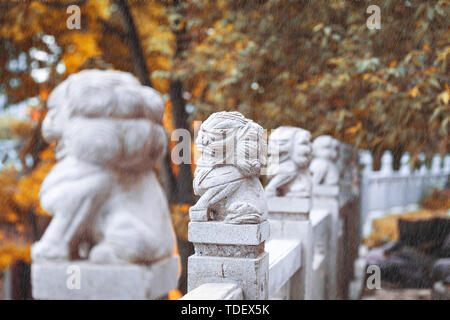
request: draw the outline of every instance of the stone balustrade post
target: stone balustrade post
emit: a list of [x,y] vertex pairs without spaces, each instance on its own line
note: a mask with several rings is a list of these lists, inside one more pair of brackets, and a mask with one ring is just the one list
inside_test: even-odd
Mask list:
[[164,112],[164,101],[158,92],[146,86],[142,86],[134,76],[125,72],[109,70],[85,70],[71,75],[54,89],[48,100],[48,112],[42,124],[42,136],[47,142],[56,144],[55,150],[57,162],[41,184],[39,195],[41,205],[53,218],[42,237],[31,248],[32,265],[31,270],[32,294],[34,299],[52,300],[79,299],[158,299],[167,297],[168,292],[177,287],[179,271],[179,257],[173,254],[175,244],[169,206],[154,169],[157,163],[163,158],[167,145],[167,135],[161,122]]
[[198,160],[194,178],[194,192],[200,197],[196,204],[189,209],[190,220],[187,238],[194,244],[195,254],[188,258],[188,291],[192,291],[202,285],[214,283],[227,283],[234,284],[242,290],[244,299],[262,300],[268,298],[269,257],[264,248],[265,242],[269,237],[269,224],[267,220],[267,206],[262,186],[258,178],[261,168],[265,162],[266,142],[263,137],[264,133],[262,127],[237,112],[220,112],[212,114],[201,126],[196,141],[197,148],[202,154]]
[[269,211],[269,218],[271,234],[271,239],[297,239],[301,241],[302,245],[302,249],[301,256],[302,266],[292,277],[290,281],[288,295],[291,300],[302,300],[311,299],[312,288],[313,284],[312,279],[313,268],[312,266],[314,251],[314,244],[312,240],[312,226],[310,218],[311,202],[311,197],[290,197],[268,196],[267,200]]
[[285,126],[273,130],[269,138],[269,160],[268,173],[271,178],[265,189],[268,205],[272,239],[297,239],[301,241],[301,256],[302,266],[291,278],[289,286],[289,298],[295,300],[311,299],[313,290],[312,264],[314,252],[314,246],[312,234],[312,226],[310,218],[311,200],[311,181],[309,167],[312,154],[311,140],[311,134],[304,129]]
[[268,255],[264,250],[265,241],[269,238],[269,221],[256,224],[230,224],[214,221],[189,222],[188,240],[194,244],[195,254],[189,257],[188,264],[188,292],[203,284],[212,283],[234,283],[242,289],[244,300],[268,300],[268,283],[269,259]]
[[328,210],[331,215],[331,223],[329,249],[329,254],[328,285],[327,291],[328,293],[328,299],[334,300],[343,298],[343,291],[340,289],[343,285],[343,249],[344,241],[343,237],[344,229],[344,220],[341,215],[339,197],[340,193],[340,189],[338,185],[313,185],[312,207],[315,209],[321,209]]

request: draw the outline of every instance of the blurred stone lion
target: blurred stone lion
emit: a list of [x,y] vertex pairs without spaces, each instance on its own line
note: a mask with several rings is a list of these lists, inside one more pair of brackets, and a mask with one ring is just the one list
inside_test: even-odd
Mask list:
[[174,240],[167,201],[153,168],[165,153],[167,141],[166,133],[161,123],[164,110],[163,100],[155,90],[142,86],[130,73],[116,71],[85,70],[69,77],[54,89],[48,100],[48,112],[42,126],[43,137],[49,142],[56,142],[56,157],[58,161],[42,183],[39,195],[42,207],[54,217],[40,241],[32,246],[32,260],[62,260],[85,259],[98,263],[149,263],[171,255],[174,245]]
[[296,197],[311,197],[311,186],[312,188],[310,173],[308,168],[312,157],[311,136],[309,131],[299,128],[287,126],[283,126],[274,130],[269,137],[269,155],[268,174],[270,178],[265,190],[267,196]]

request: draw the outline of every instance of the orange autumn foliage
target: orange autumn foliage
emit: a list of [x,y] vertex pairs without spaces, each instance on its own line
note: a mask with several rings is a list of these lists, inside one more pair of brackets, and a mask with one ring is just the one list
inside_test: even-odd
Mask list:
[[2,242],[0,240],[0,271],[7,269],[17,260],[22,260],[28,263],[31,263],[31,257],[30,253],[31,247],[29,244],[18,244],[12,241]]
[[447,215],[445,210],[433,210],[424,209],[420,210],[401,214],[390,215],[386,217],[374,220],[372,226],[372,232],[369,237],[364,238],[362,242],[365,245],[369,248],[372,248],[383,244],[389,241],[394,241],[398,240],[399,236],[398,225],[398,220],[401,219],[414,221],[417,220],[425,220],[437,217],[446,217]]

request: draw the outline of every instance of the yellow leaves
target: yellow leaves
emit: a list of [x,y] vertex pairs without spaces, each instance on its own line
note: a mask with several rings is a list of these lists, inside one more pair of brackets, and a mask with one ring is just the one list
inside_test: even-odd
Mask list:
[[65,64],[67,74],[70,74],[78,71],[85,61],[89,58],[99,55],[101,52],[97,45],[97,35],[93,33],[74,32],[69,34],[64,37],[65,44],[69,46],[70,50],[67,51],[62,58]]
[[12,211],[10,211],[6,213],[4,219],[7,222],[14,223],[18,221],[19,219],[18,215],[14,212]]
[[354,126],[346,129],[345,132],[345,133],[353,135],[357,133],[357,132],[361,130],[362,126],[362,122],[358,121],[358,123]]
[[444,105],[448,105],[448,103],[450,99],[450,90],[447,90],[438,95],[438,101],[441,101]]
[[378,137],[376,138],[372,141],[371,146],[374,147],[383,141],[383,137]]
[[4,13],[2,11],[2,23],[0,27],[0,37],[9,38],[14,40],[20,42],[25,40],[29,34],[29,30],[24,29],[24,25],[27,21],[27,10],[24,10],[18,6],[9,10]]
[[54,144],[51,145],[51,146],[45,149],[40,153],[39,158],[44,161],[55,161],[55,156],[53,150]]
[[191,205],[184,203],[186,204],[174,204],[170,206],[172,222],[177,235],[182,239],[187,240],[187,228],[189,221],[189,217],[188,213],[190,206]]
[[421,210],[402,214],[390,215],[384,218],[374,220],[372,224],[372,232],[370,236],[363,239],[363,244],[367,245],[370,248],[380,245],[387,241],[393,241],[397,240],[399,236],[398,229],[397,225],[400,218],[412,221],[417,220],[425,220],[437,217],[445,217],[445,211]]
[[316,25],[312,28],[313,32],[317,32],[321,30],[324,26],[323,23],[320,23]]
[[431,67],[427,69],[424,71],[424,73],[425,75],[430,76],[434,73],[435,73],[436,69],[436,67]]
[[3,244],[0,244],[0,271],[7,269],[17,260],[22,260],[28,263],[31,263],[31,256],[30,251],[32,246],[28,244],[18,244],[11,242],[7,242]]
[[11,130],[14,135],[18,137],[29,136],[31,133],[33,128],[30,122],[16,120],[11,123]]
[[40,90],[39,95],[40,100],[45,101],[46,101],[49,95],[49,91],[46,89],[44,88]]
[[22,134],[26,134],[30,132],[31,128],[30,124],[24,121],[16,119],[10,116],[4,116],[0,118],[0,139],[12,139],[17,138],[22,136]]
[[14,201],[19,205],[24,208],[33,208],[36,212],[36,213],[44,215],[49,214],[41,208],[38,197],[41,184],[48,172],[50,171],[54,164],[54,156],[51,148],[47,148],[41,152],[40,157],[41,160],[37,167],[29,174],[21,178],[17,185],[17,189],[13,197]]
[[173,123],[172,110],[172,104],[170,100],[167,100],[165,104],[165,110],[162,121],[163,125],[168,132],[170,134],[175,128]]
[[336,66],[336,67],[340,66],[345,63],[345,58],[343,57],[334,57],[327,60],[327,64],[332,66]]
[[408,95],[413,98],[417,97],[420,93],[418,86],[413,87],[411,90],[410,89],[407,93],[407,95]]
[[426,44],[424,46],[423,44],[423,49],[426,51],[430,50],[429,46]]
[[171,300],[177,300],[181,298],[182,298],[183,295],[181,293],[178,289],[174,289],[174,290],[169,291],[168,295],[168,299]]
[[25,225],[21,223],[19,223],[15,225],[15,228],[17,232],[21,233],[25,231]]
[[450,55],[450,46],[447,46],[441,50],[440,49],[437,53],[437,61],[441,62],[442,61],[446,60],[448,55]]
[[397,65],[397,61],[395,60],[391,61],[391,62],[389,66],[389,68],[393,68]]

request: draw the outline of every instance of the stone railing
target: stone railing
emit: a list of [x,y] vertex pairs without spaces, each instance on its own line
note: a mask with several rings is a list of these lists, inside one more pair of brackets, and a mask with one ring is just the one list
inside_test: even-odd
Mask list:
[[271,299],[307,300],[314,299],[346,299],[348,288],[353,277],[353,265],[357,255],[358,242],[359,184],[359,168],[357,151],[348,146],[336,142],[339,155],[335,163],[338,174],[337,181],[334,185],[314,184],[310,194],[281,196],[265,194],[269,214],[267,221],[251,224],[228,224],[221,221],[194,221],[189,224],[189,240],[194,244],[195,254],[188,258],[188,292],[182,299],[186,300],[209,299],[225,300],[230,299],[260,300]]
[[432,159],[431,168],[427,168],[424,163],[420,169],[411,170],[409,163],[409,156],[406,152],[401,158],[401,165],[399,170],[393,170],[393,158],[390,152],[386,151],[382,157],[380,170],[374,171],[372,168],[372,158],[370,154],[364,151],[361,151],[360,161],[363,166],[361,177],[361,217],[364,223],[363,228],[363,234],[367,235],[370,231],[373,219],[378,218],[390,213],[399,213],[415,209],[421,198],[425,195],[427,191],[434,187],[443,187],[447,182],[450,172],[450,154],[442,159],[439,155],[435,155]]

